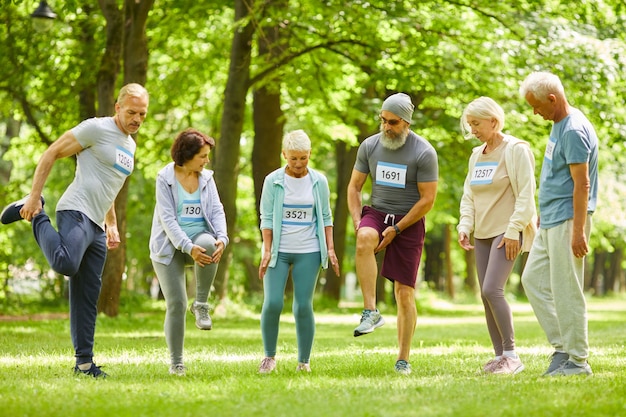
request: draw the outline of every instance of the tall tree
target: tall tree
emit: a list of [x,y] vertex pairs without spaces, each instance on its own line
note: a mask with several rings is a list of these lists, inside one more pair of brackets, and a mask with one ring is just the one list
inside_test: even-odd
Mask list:
[[[133,83],[145,84],[147,79],[148,63],[148,44],[146,34],[146,26],[149,13],[155,0],[126,0],[124,7],[119,13],[115,14],[112,6],[103,0],[102,4],[112,16],[110,23],[118,25],[122,19],[125,23],[123,40],[124,84]],[[121,238],[121,243],[117,249],[108,252],[106,263],[102,279],[102,289],[98,304],[98,311],[110,316],[118,316],[122,278],[127,266],[126,258],[127,207],[129,183],[132,177],[128,177],[116,198],[115,205],[118,227]],[[110,78],[103,77],[104,82],[110,81]],[[108,83],[102,88],[108,91]],[[102,98],[110,100],[111,96],[107,96]],[[109,66],[114,64],[106,62]],[[134,139],[137,140],[138,133]]]
[[[224,107],[222,116],[221,131],[215,153],[215,177],[227,218],[228,233],[231,238],[235,237],[237,233],[236,226],[237,206],[236,201],[237,181],[239,172],[240,142],[246,106],[246,98],[249,87],[250,67],[252,48],[252,41],[255,28],[252,16],[253,0],[235,0],[235,21],[228,74],[228,79],[224,93]],[[227,296],[228,280],[228,271],[232,250],[232,245],[228,245],[225,250],[216,275],[215,286],[218,298],[222,300]]]

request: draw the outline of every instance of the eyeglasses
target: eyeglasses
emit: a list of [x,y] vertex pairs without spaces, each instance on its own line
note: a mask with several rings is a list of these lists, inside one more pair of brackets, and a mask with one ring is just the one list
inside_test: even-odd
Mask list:
[[396,119],[386,119],[383,117],[379,115],[379,119],[382,125],[387,124],[390,126],[395,126],[399,124],[403,119],[400,118]]

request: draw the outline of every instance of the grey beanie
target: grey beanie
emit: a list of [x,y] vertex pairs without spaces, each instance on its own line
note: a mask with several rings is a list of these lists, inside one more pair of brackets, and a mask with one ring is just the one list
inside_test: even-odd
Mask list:
[[411,101],[411,98],[407,94],[401,93],[397,93],[390,96],[383,102],[382,106],[382,110],[388,111],[398,116],[404,120],[411,125],[413,110],[414,112],[414,106]]

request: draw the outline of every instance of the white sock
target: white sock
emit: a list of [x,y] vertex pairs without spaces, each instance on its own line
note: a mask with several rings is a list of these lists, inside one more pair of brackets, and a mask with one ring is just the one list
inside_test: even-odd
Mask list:
[[505,356],[514,359],[518,359],[518,355],[514,352],[516,351],[504,351],[503,354]]

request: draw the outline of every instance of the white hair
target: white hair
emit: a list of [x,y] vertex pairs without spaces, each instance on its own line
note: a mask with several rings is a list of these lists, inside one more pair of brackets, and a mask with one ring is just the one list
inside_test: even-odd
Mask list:
[[553,94],[565,97],[564,88],[561,81],[558,76],[549,72],[533,72],[527,76],[520,86],[519,91],[520,95],[524,98],[530,93],[539,101],[547,101],[548,95]]
[[284,135],[282,143],[282,147],[283,151],[311,151],[311,143],[310,139],[306,133],[302,130],[295,130]]
[[466,139],[473,138],[472,129],[467,121],[467,117],[473,117],[478,119],[487,120],[495,119],[496,123],[495,130],[499,133],[503,130],[505,121],[505,113],[501,106],[492,99],[484,96],[474,100],[467,105],[462,114],[460,121],[461,132]]

